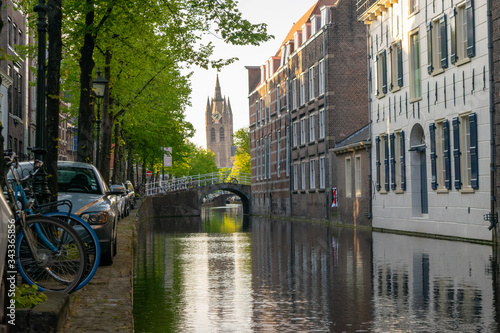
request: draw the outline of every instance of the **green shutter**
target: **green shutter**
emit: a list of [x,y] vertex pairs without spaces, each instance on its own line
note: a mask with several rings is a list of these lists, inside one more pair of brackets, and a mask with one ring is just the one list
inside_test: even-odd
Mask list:
[[454,163],[455,175],[455,179],[454,183],[455,185],[455,189],[461,189],[461,179],[460,156],[460,146],[459,123],[459,119],[460,118],[456,117],[452,119],[453,135],[453,145],[454,143],[453,152]]
[[391,185],[391,189],[394,190],[396,189],[396,185],[395,168],[396,164],[395,153],[395,134],[391,132],[390,137],[390,167]]
[[405,140],[404,131],[401,131],[400,136],[400,156],[401,176],[401,188],[404,192],[406,189],[406,177],[405,158]]
[[433,70],[432,59],[432,22],[429,22],[427,26],[427,44],[428,64],[428,73],[431,74]]
[[387,61],[386,50],[385,50],[381,53],[382,59],[382,91],[385,95],[387,92]]
[[380,180],[380,164],[381,166],[380,159],[380,138],[378,135],[375,139],[376,147],[376,190],[379,191],[380,191],[381,187]]
[[431,181],[431,186],[433,190],[437,190],[437,182],[436,161],[436,152],[435,131],[435,124],[431,123],[429,127],[430,141],[430,146],[431,150],[430,154],[431,166],[431,172],[432,176]]
[[403,68],[402,49],[402,45],[401,39],[397,44],[397,51],[398,71],[398,86],[401,87],[403,86]]
[[454,64],[457,62],[457,52],[456,31],[456,8],[452,8],[451,12],[450,13],[450,24],[451,54],[451,63]]
[[394,75],[393,74],[396,69],[394,68],[392,58],[393,60],[393,53],[392,55],[393,49],[392,44],[388,49],[388,53],[389,53],[388,57],[390,62],[391,74],[389,85],[389,90],[391,90],[394,88],[394,84],[393,79]]
[[478,176],[478,150],[477,127],[477,118],[476,113],[469,114],[470,138],[470,145],[471,167],[471,186],[474,190],[479,188]]
[[384,139],[385,151],[384,163],[385,169],[385,190],[388,191],[389,191],[389,141],[386,135]]
[[451,167],[450,146],[450,136],[449,121],[445,120],[443,123],[444,145],[444,150],[443,154],[445,171],[445,186],[447,189],[451,189]]
[[448,62],[447,37],[447,33],[446,16],[444,13],[440,18],[439,20],[441,45],[440,44],[441,52],[441,60],[440,58],[442,68],[447,68],[448,66]]

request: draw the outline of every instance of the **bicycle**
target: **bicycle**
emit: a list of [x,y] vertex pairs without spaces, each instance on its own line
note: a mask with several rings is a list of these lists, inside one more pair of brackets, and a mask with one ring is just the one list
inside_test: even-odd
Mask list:
[[[29,200],[22,208],[16,199],[12,185],[7,179],[7,173],[14,159],[8,159],[7,163],[8,167],[4,173],[7,199],[14,217],[16,229],[16,261],[19,273],[24,280],[31,285],[36,285],[40,291],[55,291],[72,292],[78,285],[82,278],[88,259],[82,240],[76,231],[69,225],[55,218],[44,216],[37,214],[27,215],[26,210],[31,210],[34,200]],[[11,271],[15,267],[8,267]]]
[[[28,214],[41,214],[45,216],[56,218],[68,224],[74,228],[82,240],[87,256],[87,261],[81,281],[73,291],[77,291],[87,284],[93,277],[99,265],[101,253],[99,241],[95,232],[89,224],[77,215],[71,214],[72,203],[67,200],[62,200],[55,202],[42,205],[38,205],[35,199],[29,199],[22,184],[26,183],[30,185],[28,181],[39,171],[42,163],[35,160],[33,171],[27,169],[23,171],[28,171],[28,175],[20,179],[16,171],[19,167],[14,153],[9,160],[12,160],[8,176],[14,184],[14,192],[16,201],[20,202],[23,207],[30,207],[24,211]],[[60,212],[57,208],[61,206],[68,206],[67,212]],[[28,186],[28,190],[32,198],[34,198],[33,192],[31,186]],[[28,205],[29,200],[34,200],[33,205]]]

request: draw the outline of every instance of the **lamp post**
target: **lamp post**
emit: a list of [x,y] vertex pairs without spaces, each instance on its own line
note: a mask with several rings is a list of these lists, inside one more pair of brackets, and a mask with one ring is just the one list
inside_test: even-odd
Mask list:
[[93,88],[97,101],[97,117],[96,121],[97,133],[96,137],[97,141],[96,150],[96,166],[99,170],[100,166],[100,146],[101,142],[100,137],[101,119],[100,110],[101,102],[104,95],[105,90],[107,82],[109,81],[101,76],[101,72],[98,67],[98,69],[96,73],[96,77],[93,81]]
[[[46,45],[47,23],[46,19],[47,7],[44,0],[39,0],[39,4],[34,7],[34,11],[38,13],[37,32],[38,30],[38,49],[37,72],[36,119],[36,132],[35,143],[36,147],[32,149],[35,156],[35,160],[43,161],[46,153],[46,130],[45,119],[46,115],[45,92],[45,81],[46,75],[45,71],[46,55]],[[33,184],[35,194],[36,192],[40,203],[48,202],[51,194],[48,187],[47,174],[43,166],[35,175]]]

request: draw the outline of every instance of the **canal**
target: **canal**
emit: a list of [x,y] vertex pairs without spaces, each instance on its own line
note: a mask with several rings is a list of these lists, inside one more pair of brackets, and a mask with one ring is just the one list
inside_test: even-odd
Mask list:
[[253,217],[250,221],[243,218],[241,206],[230,205],[226,208],[213,208],[204,210],[200,218],[152,219],[143,222],[138,233],[138,249],[134,266],[134,323],[136,332],[497,332],[499,328],[497,315],[499,307],[493,273],[492,247],[486,245],[440,240],[333,227],[315,223],[304,223]]

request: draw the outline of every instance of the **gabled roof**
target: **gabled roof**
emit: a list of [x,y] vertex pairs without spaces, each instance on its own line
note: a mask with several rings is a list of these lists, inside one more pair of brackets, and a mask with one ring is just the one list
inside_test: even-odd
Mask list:
[[311,15],[316,14],[320,14],[320,8],[326,5],[336,6],[340,0],[319,0],[307,11],[303,15],[296,23],[294,23],[283,42],[281,44],[275,56],[281,57],[281,51],[283,46],[290,40],[294,40],[294,35],[296,31],[301,31],[304,24],[310,21]]
[[335,149],[333,149],[333,152],[338,153],[342,153],[350,150],[354,150],[362,148],[371,145],[370,136],[369,125],[367,125],[362,128],[349,136],[340,142],[336,143]]

